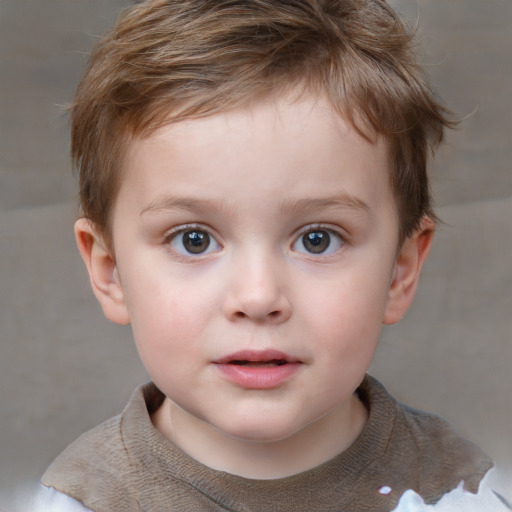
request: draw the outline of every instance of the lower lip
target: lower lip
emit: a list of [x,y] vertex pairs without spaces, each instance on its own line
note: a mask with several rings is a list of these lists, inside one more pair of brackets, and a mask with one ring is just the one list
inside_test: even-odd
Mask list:
[[249,366],[230,364],[216,364],[217,368],[226,379],[241,387],[249,389],[269,389],[277,387],[283,383],[293,375],[299,368],[301,363],[289,363],[278,366]]

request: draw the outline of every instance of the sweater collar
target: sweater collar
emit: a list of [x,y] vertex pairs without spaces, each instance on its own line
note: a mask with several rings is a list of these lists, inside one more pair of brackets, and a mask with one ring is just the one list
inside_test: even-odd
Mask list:
[[[328,461],[312,469],[288,477],[272,480],[254,480],[211,469],[193,459],[163,436],[152,424],[150,416],[162,403],[164,396],[152,382],[137,389],[123,413],[121,427],[124,444],[135,466],[146,469],[151,468],[151,474],[161,475],[163,481],[183,481],[225,508],[238,511],[264,509],[264,504],[268,503],[270,508],[291,496],[297,497],[298,492],[306,510],[323,510],[322,499],[326,499],[325,510],[332,504],[333,493],[346,497],[347,503],[351,500],[351,493],[339,492],[338,486],[356,491],[362,485],[360,480],[366,469],[385,451],[390,439],[397,409],[395,401],[377,380],[367,375],[356,392],[369,411],[367,423],[355,442],[346,450]],[[339,501],[339,505],[342,510],[345,503]],[[314,494],[308,491],[315,488]]]

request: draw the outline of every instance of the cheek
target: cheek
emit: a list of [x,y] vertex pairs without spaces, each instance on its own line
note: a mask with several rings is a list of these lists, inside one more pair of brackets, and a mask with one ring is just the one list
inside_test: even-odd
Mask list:
[[316,288],[312,285],[309,289],[309,299],[303,303],[302,314],[305,320],[316,333],[324,351],[328,357],[347,360],[370,359],[375,349],[379,338],[387,297],[387,279],[369,273],[364,280],[353,277],[342,279],[332,279],[327,286]]
[[207,298],[194,293],[186,293],[178,287],[155,282],[152,286],[148,280],[145,286],[133,288],[127,297],[128,306],[131,314],[131,321],[134,338],[141,359],[150,375],[154,377],[161,371],[170,367],[178,370],[184,367],[184,363],[201,359],[199,342],[212,307]]

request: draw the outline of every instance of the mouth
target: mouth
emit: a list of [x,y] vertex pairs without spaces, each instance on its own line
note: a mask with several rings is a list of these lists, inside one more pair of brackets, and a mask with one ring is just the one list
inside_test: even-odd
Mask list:
[[214,362],[222,376],[232,383],[240,387],[247,389],[269,389],[277,387],[281,385],[296,373],[303,363],[299,360],[282,352],[271,350],[265,351],[241,351],[222,358]]
[[254,368],[263,367],[270,367],[281,366],[287,364],[287,361],[283,360],[258,361],[238,360],[234,360],[227,363],[239,366],[254,367]]
[[226,364],[249,367],[274,367],[294,363],[300,363],[302,362],[293,357],[279,351],[274,350],[256,351],[247,350],[243,351],[240,351],[215,361],[216,364]]

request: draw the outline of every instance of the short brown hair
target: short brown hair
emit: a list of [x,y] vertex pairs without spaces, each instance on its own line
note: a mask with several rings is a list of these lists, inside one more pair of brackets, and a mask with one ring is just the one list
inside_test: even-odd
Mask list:
[[131,137],[144,137],[165,124],[192,117],[208,115],[245,105],[255,97],[295,85],[325,92],[337,111],[363,135],[368,136],[368,127],[387,139],[390,158],[390,182],[398,208],[400,241],[410,235],[425,215],[433,217],[426,166],[428,152],[442,140],[444,128],[450,125],[446,111],[435,98],[416,60],[413,35],[408,27],[383,0],[148,0],[132,7],[122,14],[115,27],[100,40],[93,52],[85,75],[78,87],[72,109],[72,158],[79,171],[81,209],[84,216],[92,220],[109,243],[111,239],[111,211],[119,189],[123,153]]

